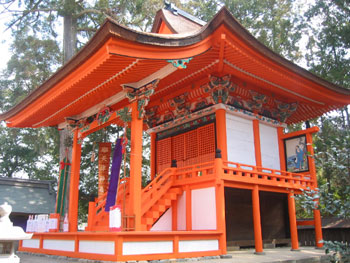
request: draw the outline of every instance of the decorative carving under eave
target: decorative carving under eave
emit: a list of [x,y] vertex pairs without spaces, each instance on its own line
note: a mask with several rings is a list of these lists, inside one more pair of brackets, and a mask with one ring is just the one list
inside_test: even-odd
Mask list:
[[231,75],[226,75],[222,77],[218,77],[209,75],[209,83],[203,86],[202,87],[203,91],[211,95],[212,102],[213,104],[222,103],[226,104],[229,103],[230,99],[230,93],[233,93],[235,90],[235,88],[231,81]]
[[251,94],[252,98],[251,100],[244,100],[243,103],[244,107],[251,111],[255,113],[258,113],[262,111],[263,105],[267,103],[267,96],[263,94],[261,94],[255,91],[251,90],[249,90],[250,94]]
[[191,113],[190,111],[191,105],[187,100],[188,95],[187,91],[186,93],[180,95],[170,100],[170,108],[172,111],[175,118],[179,118],[187,115]]
[[124,107],[123,109],[116,111],[116,115],[119,116],[119,117],[124,123],[125,126],[128,122],[130,122],[132,118],[131,117],[131,113],[128,107]]
[[145,114],[144,110],[147,105],[148,105],[150,98],[150,97],[154,92],[154,90],[157,86],[159,82],[159,79],[156,79],[151,82],[137,89],[130,86],[123,85],[123,89],[127,91],[126,96],[129,100],[129,102],[133,102],[133,101],[137,100],[137,106],[139,114],[137,118],[142,119],[143,118]]
[[111,113],[111,109],[109,107],[105,107],[103,108],[98,112],[97,116],[96,120],[97,119],[99,125],[103,124],[109,120]]
[[277,105],[277,110],[272,112],[272,116],[277,119],[278,119],[282,122],[284,122],[297,110],[298,104],[297,102],[288,104],[275,99],[276,107]]
[[191,58],[184,59],[168,60],[166,61],[170,63],[175,67],[179,69],[186,69],[187,67],[186,63],[187,65],[193,58],[189,57]]

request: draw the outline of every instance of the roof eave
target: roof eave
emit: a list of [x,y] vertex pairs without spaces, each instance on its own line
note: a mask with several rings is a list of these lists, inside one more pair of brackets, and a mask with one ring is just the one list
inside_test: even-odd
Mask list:
[[192,34],[184,35],[180,34],[168,35],[141,32],[131,29],[119,24],[111,19],[107,19],[94,36],[82,49],[44,83],[32,92],[22,101],[8,111],[0,115],[0,121],[9,119],[14,116],[46,92],[55,86],[60,81],[85,61],[111,37],[121,38],[125,40],[147,45],[175,47],[179,47],[191,45],[197,43],[211,35],[220,25],[224,24],[232,33],[236,34],[249,46],[270,59],[271,61],[280,65],[305,78],[340,94],[350,96],[350,90],[341,87],[325,80],[298,66],[272,51],[261,43],[246,30],[232,15],[225,6],[214,16],[215,17],[198,31]]

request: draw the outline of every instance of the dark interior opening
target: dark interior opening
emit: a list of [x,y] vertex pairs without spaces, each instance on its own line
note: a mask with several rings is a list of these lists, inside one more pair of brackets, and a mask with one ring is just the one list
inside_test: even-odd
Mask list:
[[[252,207],[252,197],[251,190],[240,189],[225,187],[225,204],[226,226],[226,234],[227,246],[248,247],[254,247],[254,233]],[[260,199],[260,208],[262,235],[264,244],[287,245],[290,237],[287,194],[271,192],[260,191],[259,197]]]

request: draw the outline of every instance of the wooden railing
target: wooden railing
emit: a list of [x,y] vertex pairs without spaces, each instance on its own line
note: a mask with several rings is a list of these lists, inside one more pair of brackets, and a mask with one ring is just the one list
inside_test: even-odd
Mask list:
[[169,190],[173,183],[173,177],[175,169],[176,168],[168,168],[164,170],[153,180],[142,190],[141,197],[142,198],[141,203],[141,213],[142,215],[148,211],[161,197],[162,196]]
[[[91,230],[95,222],[99,221],[101,217],[105,212],[105,208],[107,196],[107,192],[100,196],[100,197],[96,198],[94,202],[89,202],[88,221],[88,225],[86,229],[87,230]],[[118,188],[116,200],[116,203],[122,205],[122,201],[125,195],[129,194],[129,178],[121,178],[120,181]]]
[[[181,187],[186,185],[219,178],[226,180],[249,184],[266,185],[272,187],[278,187],[289,188],[298,190],[303,189],[314,188],[316,185],[314,180],[310,174],[300,173],[294,173],[250,165],[225,161],[217,159],[213,162],[209,162],[178,168],[168,168],[164,170],[151,182],[142,190],[141,197],[141,214],[144,215],[170,188],[176,186]],[[94,200],[96,202],[90,202],[89,209],[89,224],[99,219],[99,215],[104,212],[107,193]],[[124,178],[119,185],[116,203],[123,206],[123,202],[129,194],[129,178]]]
[[196,181],[201,179],[202,178],[215,177],[215,175],[214,162],[205,162],[207,163],[203,163],[184,167],[178,168],[177,168],[175,173],[174,174],[174,182],[176,185],[180,185],[189,184]]
[[283,187],[287,187],[297,189],[301,189],[314,188],[316,184],[314,180],[310,174],[300,173],[293,173],[291,172],[254,166],[231,162],[223,162],[223,175],[225,179],[237,181],[248,182],[259,184],[263,184],[272,186]]

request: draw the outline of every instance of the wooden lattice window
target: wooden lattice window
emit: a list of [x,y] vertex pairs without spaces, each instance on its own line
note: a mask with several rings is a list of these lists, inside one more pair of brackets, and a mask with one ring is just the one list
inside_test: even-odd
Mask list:
[[212,123],[193,130],[177,135],[163,139],[157,141],[157,155],[157,172],[158,174],[165,169],[170,167],[173,159],[177,160],[177,166],[180,167],[193,165],[199,163],[213,161],[215,157],[215,127],[214,123]]
[[199,158],[199,162],[202,163],[212,161],[215,157],[215,127],[213,123],[199,128],[197,133],[198,137],[198,148],[199,152],[198,154]]
[[156,148],[157,148],[157,152],[156,156],[157,160],[157,171],[158,173],[165,169],[170,167],[171,165],[171,154],[168,153],[171,153],[171,139],[170,137],[165,139],[157,141]]
[[185,151],[184,153],[185,145],[185,138],[184,134],[182,134],[175,136],[171,137],[172,141],[172,149],[171,153],[172,159],[177,160],[177,165],[178,167],[182,167],[184,166],[185,156]]

